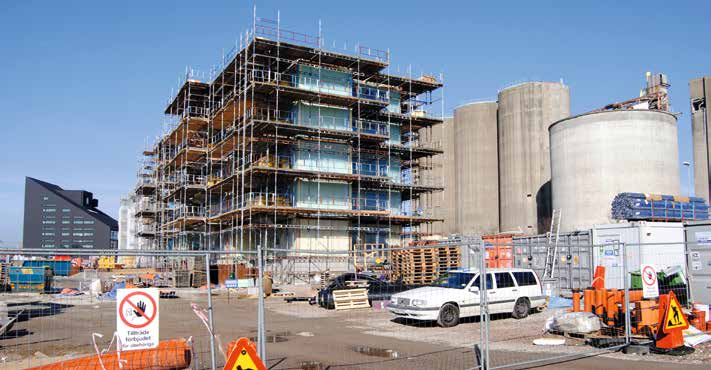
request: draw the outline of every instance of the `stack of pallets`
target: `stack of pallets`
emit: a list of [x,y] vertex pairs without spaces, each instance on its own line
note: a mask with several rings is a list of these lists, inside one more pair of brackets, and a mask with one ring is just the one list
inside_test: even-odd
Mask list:
[[437,249],[433,248],[420,248],[416,249],[411,249],[407,250],[393,251],[392,256],[392,265],[393,277],[397,279],[401,278],[403,282],[410,284],[426,284],[430,283],[436,279],[438,275],[439,255]]
[[443,273],[460,267],[461,261],[461,256],[459,247],[455,246],[449,246],[447,247],[441,247],[437,248],[439,256],[439,264],[438,268],[440,273]]
[[436,280],[440,274],[459,267],[461,260],[461,256],[458,247],[441,247],[421,248],[397,251],[393,251],[392,256],[392,275],[393,279],[399,279],[408,284],[429,284]]

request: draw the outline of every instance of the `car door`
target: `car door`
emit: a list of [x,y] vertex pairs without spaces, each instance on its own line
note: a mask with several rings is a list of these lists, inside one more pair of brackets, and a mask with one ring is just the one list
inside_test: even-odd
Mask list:
[[490,296],[489,302],[490,304],[490,312],[502,313],[505,312],[512,312],[515,302],[518,297],[518,288],[510,272],[506,271],[506,272],[494,272],[496,287]]
[[[460,317],[475,316],[480,314],[480,304],[482,295],[479,289],[481,288],[480,281],[480,275],[477,275],[465,290],[465,302],[461,305],[460,312]],[[488,273],[486,277],[486,285],[488,289],[488,293],[492,292],[494,287],[493,282],[493,277],[491,273]],[[491,299],[491,295],[487,296]]]

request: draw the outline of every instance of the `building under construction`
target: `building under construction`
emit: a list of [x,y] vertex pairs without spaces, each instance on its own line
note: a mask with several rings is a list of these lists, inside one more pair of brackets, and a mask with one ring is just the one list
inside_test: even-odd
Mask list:
[[255,18],[253,26],[204,82],[189,73],[164,110],[171,123],[165,133],[145,155],[136,190],[136,212],[144,246],[164,250],[256,250],[259,245],[269,258],[282,259],[293,268],[307,258],[309,267],[322,255],[318,268],[338,269],[352,265],[353,255],[378,255],[383,248],[400,246],[432,232],[432,223],[440,221],[428,211],[433,192],[443,190],[441,179],[431,178],[431,156],[442,152],[430,139],[432,126],[442,123],[440,79],[431,76],[405,77],[389,73],[390,52],[359,46],[350,52],[335,52],[324,49],[321,35],[307,35],[281,29],[279,22]]

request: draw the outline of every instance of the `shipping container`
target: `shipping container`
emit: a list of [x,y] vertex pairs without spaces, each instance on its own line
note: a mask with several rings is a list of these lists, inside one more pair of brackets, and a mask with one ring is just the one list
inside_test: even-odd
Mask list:
[[[553,276],[558,290],[568,291],[576,289],[585,289],[592,285],[593,266],[592,261],[592,239],[590,230],[584,230],[560,234],[558,238],[557,259]],[[513,254],[514,268],[532,268],[542,280],[544,274],[546,257],[549,244],[549,235],[542,235],[513,237]]]
[[595,247],[593,253],[593,262],[595,266],[599,265],[605,267],[605,287],[623,289],[625,284],[624,276],[623,253],[627,255],[626,262],[628,272],[639,271],[641,264],[653,264],[658,271],[670,267],[678,266],[684,268],[686,264],[684,240],[684,227],[682,223],[674,222],[655,222],[639,221],[613,224],[597,225],[593,226],[593,243]]
[[40,293],[45,292],[49,292],[51,289],[53,277],[52,269],[46,266],[34,267],[24,267],[14,266],[10,268],[10,276],[11,290],[18,292],[36,292]]
[[512,249],[514,236],[520,236],[520,234],[508,233],[501,233],[499,234],[494,234],[486,235],[482,237],[486,247],[486,259],[488,268],[509,268],[513,267],[513,258]]
[[42,259],[40,260],[28,260],[24,261],[22,266],[27,267],[39,267],[46,266],[52,268],[54,276],[70,276],[72,272],[72,266],[71,261],[67,260],[50,260]]
[[685,223],[685,240],[687,243],[687,257],[689,280],[689,286],[692,301],[705,304],[711,304],[711,221],[708,220],[704,221],[693,221]]

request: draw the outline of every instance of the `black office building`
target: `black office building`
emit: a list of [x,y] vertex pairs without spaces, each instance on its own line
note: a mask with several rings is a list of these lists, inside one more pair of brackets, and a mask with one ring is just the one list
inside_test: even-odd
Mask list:
[[84,190],[65,190],[56,185],[27,177],[25,188],[23,248],[54,248],[113,249],[117,248],[118,230],[118,222],[98,209],[98,200],[94,198],[92,193]]

